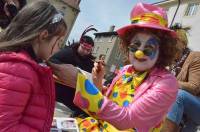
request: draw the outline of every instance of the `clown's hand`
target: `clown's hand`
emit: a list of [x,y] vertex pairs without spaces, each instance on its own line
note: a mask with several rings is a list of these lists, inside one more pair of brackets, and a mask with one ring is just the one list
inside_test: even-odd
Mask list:
[[105,73],[105,65],[104,61],[101,60],[96,62],[95,61],[94,66],[92,70],[92,78],[93,82],[97,88],[101,91],[102,91],[103,87],[102,83]]
[[85,111],[90,112],[94,112],[96,113],[100,109],[103,102],[103,96],[97,87],[88,80],[83,74],[79,73],[78,74],[77,83],[76,87],[76,91],[74,99],[74,104],[75,104],[79,107]]

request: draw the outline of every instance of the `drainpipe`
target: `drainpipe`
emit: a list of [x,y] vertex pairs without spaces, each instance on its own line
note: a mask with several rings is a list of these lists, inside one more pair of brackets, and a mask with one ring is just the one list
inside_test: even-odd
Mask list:
[[181,3],[181,0],[178,0],[178,5],[176,9],[175,13],[171,22],[170,27],[172,26],[177,13]]

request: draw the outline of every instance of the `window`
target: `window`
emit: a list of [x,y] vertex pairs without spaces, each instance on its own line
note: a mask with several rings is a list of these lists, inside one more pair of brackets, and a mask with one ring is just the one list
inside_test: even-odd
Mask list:
[[63,7],[62,5],[62,9],[65,10],[68,8],[64,6]]
[[96,37],[95,40],[95,42],[98,42],[99,41],[99,37]]
[[199,3],[192,3],[188,5],[185,13],[185,16],[191,16],[196,14],[198,10],[199,6]]
[[100,36],[96,37],[95,42],[103,42],[102,38],[103,37]]
[[117,50],[116,53],[115,59],[118,60],[120,59],[121,54],[120,50]]
[[99,47],[96,48],[96,54],[99,50]]
[[106,55],[108,53],[109,49],[108,47],[106,50]]
[[112,42],[115,36],[114,35],[110,37],[108,42]]

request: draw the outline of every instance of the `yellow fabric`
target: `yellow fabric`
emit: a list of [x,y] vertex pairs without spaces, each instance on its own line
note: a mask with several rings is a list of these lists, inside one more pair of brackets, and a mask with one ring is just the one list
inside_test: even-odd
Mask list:
[[118,130],[113,126],[107,122],[105,121],[98,120],[92,117],[88,117],[84,119],[80,118],[76,118],[79,125],[79,128],[80,132],[136,132],[132,129],[122,131]]
[[100,104],[103,99],[103,96],[99,90],[91,83],[87,79],[83,74],[79,73],[78,72],[78,77],[76,89],[76,95],[81,96],[80,100],[78,101],[82,101],[82,102],[84,106],[82,107],[86,107],[82,110],[92,112],[97,112],[99,110]]
[[[129,103],[133,102],[133,97],[136,90],[138,86],[139,86],[146,76],[147,72],[140,74],[141,73],[135,74],[135,76],[131,82],[127,82],[128,78],[134,76],[134,74],[127,72],[116,82],[116,86],[115,84],[114,87],[109,97],[112,101],[116,103],[120,106],[124,106],[124,107],[128,106]],[[138,75],[139,74],[141,75]]]
[[155,23],[161,25],[159,26],[167,27],[168,25],[168,24],[167,20],[162,17],[162,16],[152,13],[146,13],[141,15],[140,15],[130,19],[132,20],[130,21],[144,22],[151,23]]

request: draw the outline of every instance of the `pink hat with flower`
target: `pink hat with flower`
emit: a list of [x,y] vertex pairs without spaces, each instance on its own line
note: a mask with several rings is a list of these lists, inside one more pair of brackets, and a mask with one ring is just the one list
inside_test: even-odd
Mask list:
[[134,32],[134,29],[137,28],[147,28],[151,29],[160,30],[167,33],[167,34],[173,36],[171,37],[175,37],[176,35],[176,33],[172,30],[169,29],[168,26],[167,14],[165,10],[162,8],[151,4],[137,3],[133,9],[132,10],[130,15],[131,23],[132,24],[123,27],[117,30],[117,32],[120,38],[124,39],[132,32]]

